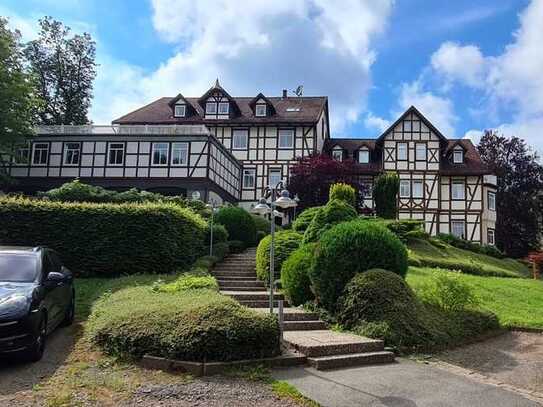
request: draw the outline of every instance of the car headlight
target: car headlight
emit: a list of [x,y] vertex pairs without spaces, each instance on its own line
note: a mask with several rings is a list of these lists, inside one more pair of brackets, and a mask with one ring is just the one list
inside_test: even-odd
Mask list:
[[27,298],[23,295],[17,294],[0,300],[0,316],[15,316],[26,313],[28,310],[29,302]]

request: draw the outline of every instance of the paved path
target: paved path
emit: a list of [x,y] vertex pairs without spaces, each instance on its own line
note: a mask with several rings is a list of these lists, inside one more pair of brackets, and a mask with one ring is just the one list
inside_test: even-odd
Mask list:
[[541,405],[518,394],[490,385],[479,383],[467,377],[454,374],[430,365],[402,359],[397,363],[328,371],[318,371],[312,368],[293,368],[286,370],[274,370],[273,375],[277,380],[285,380],[299,389],[301,393],[325,407],[463,407],[536,407]]

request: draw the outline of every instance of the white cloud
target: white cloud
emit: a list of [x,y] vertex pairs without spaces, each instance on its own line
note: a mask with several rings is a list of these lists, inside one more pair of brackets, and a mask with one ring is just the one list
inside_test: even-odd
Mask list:
[[414,106],[443,133],[446,138],[455,138],[455,123],[458,120],[454,112],[454,107],[452,101],[447,98],[439,96],[422,88],[421,82],[418,80],[411,83],[404,83],[401,88],[399,102],[399,106],[402,110],[395,113],[396,118],[400,115],[412,105]]
[[364,123],[367,128],[372,129],[376,129],[380,134],[384,131],[389,127],[391,123],[390,121],[380,117],[374,115],[373,113],[369,112],[366,116],[364,120]]
[[431,65],[433,69],[443,74],[448,81],[452,81],[457,80],[466,83],[471,86],[476,87],[483,85],[483,75],[485,67],[485,61],[483,56],[478,47],[472,45],[462,46],[457,43],[451,42],[445,42],[440,47],[431,57]]

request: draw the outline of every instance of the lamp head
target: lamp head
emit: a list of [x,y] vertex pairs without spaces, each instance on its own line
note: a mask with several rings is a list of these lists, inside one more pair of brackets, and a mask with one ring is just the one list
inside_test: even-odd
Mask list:
[[290,195],[288,190],[284,189],[281,193],[279,198],[275,201],[275,205],[276,205],[284,209],[292,207],[297,206],[296,202],[290,198]]
[[268,205],[266,200],[265,198],[261,198],[259,202],[256,206],[252,208],[251,212],[261,215],[265,215],[269,213],[270,213],[271,209]]

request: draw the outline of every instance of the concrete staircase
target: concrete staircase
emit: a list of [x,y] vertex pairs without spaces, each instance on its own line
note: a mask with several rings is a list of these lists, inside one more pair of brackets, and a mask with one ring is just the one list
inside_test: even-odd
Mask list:
[[[384,350],[384,342],[350,334],[331,331],[327,329],[327,325],[315,313],[307,312],[298,308],[290,307],[282,293],[274,293],[274,307],[278,307],[278,299],[284,299],[284,306],[283,341],[286,346],[297,350],[307,356],[308,363],[317,369],[321,370],[381,363],[394,362],[394,354]],[[269,294],[263,283],[256,278],[255,261],[256,249],[252,248],[240,254],[234,254],[229,256],[221,263],[215,266],[213,273],[219,284],[221,293],[231,296],[244,305],[261,312],[269,312]]]

